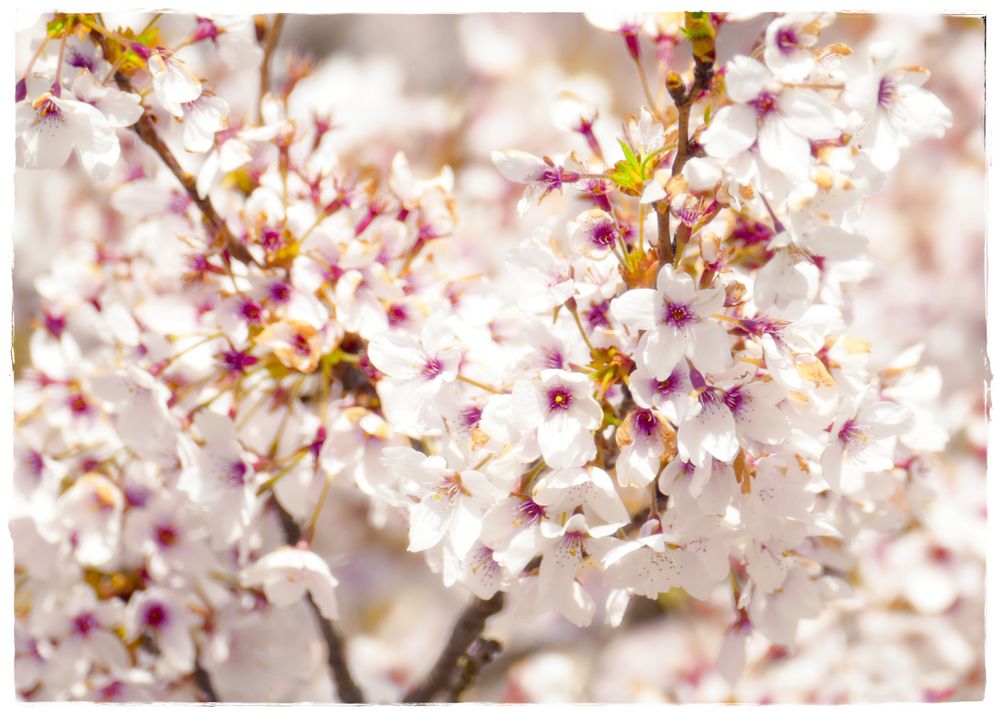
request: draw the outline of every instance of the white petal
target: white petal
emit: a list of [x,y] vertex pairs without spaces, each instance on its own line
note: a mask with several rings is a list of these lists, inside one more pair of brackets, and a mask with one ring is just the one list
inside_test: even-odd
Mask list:
[[431,548],[439,543],[444,536],[451,517],[451,503],[442,493],[434,492],[425,497],[410,509],[409,545],[408,550],[412,552],[417,552]]
[[492,151],[491,158],[496,167],[504,177],[511,181],[519,183],[529,183],[535,180],[541,172],[549,167],[543,160],[536,156],[523,151],[511,149],[500,151]]
[[750,148],[758,138],[758,121],[756,112],[752,107],[745,105],[731,105],[721,109],[711,120],[710,124],[701,137],[701,142],[709,156],[725,159],[729,159]]
[[689,355],[694,365],[699,371],[709,374],[721,372],[732,363],[732,356],[729,337],[725,329],[714,320],[707,318],[696,323],[691,329],[693,340],[688,350]]
[[737,102],[745,103],[754,100],[764,89],[766,84],[772,81],[773,76],[766,66],[748,56],[738,55],[726,65],[726,93]]
[[655,311],[658,301],[657,291],[650,289],[633,289],[612,300],[610,304],[610,310],[615,319],[629,327],[636,330],[648,330],[653,328],[655,324]]
[[595,457],[596,449],[592,432],[585,428],[568,414],[558,412],[548,415],[538,428],[538,441],[543,457],[548,464],[556,468],[568,468],[582,465]]
[[807,178],[810,164],[810,144],[804,137],[793,131],[779,115],[772,114],[761,123],[758,139],[758,150],[763,161],[773,168],[792,178],[803,179]]
[[816,140],[832,139],[839,134],[839,129],[831,118],[835,108],[815,92],[808,90],[799,90],[793,89],[784,91],[779,98],[778,103],[780,113],[790,129],[806,138]]

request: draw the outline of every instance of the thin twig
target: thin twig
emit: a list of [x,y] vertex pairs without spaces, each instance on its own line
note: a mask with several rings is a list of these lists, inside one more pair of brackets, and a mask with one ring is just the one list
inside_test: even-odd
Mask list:
[[[673,100],[678,113],[677,148],[671,171],[671,176],[677,176],[692,155],[689,134],[689,124],[691,107],[699,94],[708,89],[713,73],[714,62],[695,61],[693,85],[687,90],[681,77],[676,73],[669,74],[667,82],[668,92]],[[666,198],[654,204],[658,215],[658,252],[661,266],[671,262],[676,266],[679,262],[692,229],[682,222],[675,236],[671,237],[669,229],[669,217],[670,207]]]
[[[351,704],[364,703],[363,693],[354,681],[347,664],[344,652],[344,640],[333,624],[323,616],[310,594],[307,594],[307,602],[312,610],[328,649],[328,664],[336,685],[338,696],[341,702]],[[301,539],[301,530],[290,514],[275,500],[274,504],[278,511],[287,544],[293,546]]]
[[270,88],[270,62],[276,48],[278,37],[282,29],[286,15],[282,13],[277,13],[267,33],[263,50],[263,55],[260,68],[260,79],[257,112],[258,121],[262,118],[263,108],[263,101]]
[[404,703],[428,703],[440,692],[449,686],[450,679],[454,676],[460,659],[466,656],[471,645],[479,639],[488,618],[501,610],[504,603],[504,594],[499,590],[494,596],[487,600],[476,598],[465,610],[455,625],[450,638],[435,664],[422,683],[410,691],[404,699]]

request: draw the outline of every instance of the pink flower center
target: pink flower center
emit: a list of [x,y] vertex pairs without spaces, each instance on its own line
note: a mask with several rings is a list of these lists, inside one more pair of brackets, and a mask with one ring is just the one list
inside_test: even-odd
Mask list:
[[443,371],[443,364],[441,360],[435,357],[432,357],[427,359],[422,369],[421,374],[428,380],[434,379],[436,377]]
[[220,354],[219,357],[230,373],[243,372],[245,368],[256,364],[257,358],[249,354],[235,350],[229,350]]
[[161,524],[156,526],[155,533],[157,543],[164,548],[169,548],[176,544],[178,540],[178,534],[175,528],[169,524]]
[[594,245],[600,248],[610,248],[614,243],[616,236],[615,224],[607,221],[603,221],[595,225],[591,233],[591,240]]
[[48,121],[56,121],[61,119],[62,115],[62,111],[51,96],[47,95],[35,101],[34,108],[36,112],[36,116],[41,120]]
[[272,228],[265,228],[262,233],[262,237],[261,238],[263,247],[268,251],[274,251],[278,249],[283,242],[281,232]]
[[762,117],[774,112],[777,110],[777,99],[773,93],[765,91],[761,93],[758,97],[750,102],[750,105],[754,107],[759,117]]
[[681,375],[679,370],[674,370],[665,380],[651,380],[651,384],[656,393],[663,396],[667,396],[675,393],[679,390],[681,381]]
[[462,411],[461,416],[463,423],[469,428],[473,428],[479,424],[482,414],[482,409],[476,406],[470,406]]
[[292,345],[294,350],[298,355],[305,356],[309,356],[311,353],[311,348],[306,337],[298,332],[292,339]]
[[291,296],[291,288],[286,282],[276,282],[270,286],[269,291],[270,298],[277,303],[283,303],[288,301]]
[[69,399],[68,406],[73,414],[78,415],[83,415],[89,412],[90,406],[81,393],[74,393]]
[[257,303],[251,300],[245,300],[240,307],[240,313],[247,322],[253,324],[259,323],[261,320],[261,306]]
[[608,327],[610,324],[607,317],[610,301],[606,300],[592,305],[590,309],[585,312],[584,316],[591,329],[599,327]]
[[562,369],[564,366],[564,356],[556,349],[551,349],[544,353],[543,363],[546,368],[557,369]]
[[886,77],[884,77],[880,80],[878,92],[878,105],[884,108],[888,107],[892,102],[896,93],[896,84]]
[[228,474],[230,482],[234,485],[240,486],[244,485],[247,469],[246,464],[241,461],[233,463],[230,467]]
[[550,412],[557,411],[565,411],[570,407],[573,401],[573,395],[567,388],[560,386],[549,390],[548,395],[548,407]]
[[29,452],[24,461],[25,465],[31,474],[36,478],[41,476],[44,466],[43,456],[38,452],[33,450]]
[[775,38],[776,44],[780,52],[784,54],[788,54],[797,49],[799,45],[799,38],[796,30],[794,26],[790,25],[781,28],[776,34]]
[[399,304],[392,304],[387,309],[387,318],[390,325],[395,326],[407,320],[407,311],[405,305]]
[[737,413],[741,410],[745,402],[745,396],[740,387],[736,387],[724,393],[723,397],[723,401],[732,412]]
[[74,632],[84,637],[88,636],[91,630],[96,628],[99,624],[95,616],[89,612],[84,612],[77,616],[73,621],[73,628]]
[[650,438],[657,430],[659,426],[659,422],[651,410],[645,409],[638,409],[633,418],[633,426],[635,431],[646,438]]
[[167,623],[169,616],[167,609],[160,603],[155,602],[146,608],[143,619],[146,626],[159,629]]
[[854,419],[848,419],[841,428],[838,434],[838,439],[845,445],[863,438],[863,429],[858,425]]
[[529,525],[541,519],[544,514],[544,508],[529,498],[524,500],[517,508],[515,520],[515,525]]
[[665,305],[663,316],[663,323],[671,325],[680,328],[685,326],[696,320],[696,316],[689,306],[685,304],[668,302]]

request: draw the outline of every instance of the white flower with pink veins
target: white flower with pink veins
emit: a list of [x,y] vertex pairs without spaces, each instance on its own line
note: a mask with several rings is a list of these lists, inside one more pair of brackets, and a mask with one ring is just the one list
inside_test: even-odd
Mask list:
[[724,370],[732,361],[729,339],[725,330],[712,316],[723,308],[726,294],[722,288],[697,289],[692,278],[688,274],[674,270],[670,265],[665,265],[657,275],[656,289],[644,288],[630,290],[611,301],[610,309],[613,316],[628,328],[644,331],[636,350],[640,363],[657,380],[666,380],[683,356],[687,356],[698,370],[704,373],[714,373]]
[[189,102],[182,103],[183,119],[183,145],[186,150],[195,153],[205,153],[213,148],[216,133],[226,128],[230,111],[228,103],[222,98],[203,91],[198,97]]
[[691,513],[695,517],[677,529],[669,525],[661,526],[659,518],[650,520],[641,528],[638,539],[619,542],[605,553],[602,560],[612,585],[652,599],[674,587],[680,587],[699,599],[707,599],[713,585],[725,578],[729,569],[728,548],[717,540],[712,539],[710,529],[715,528],[715,520],[702,517],[695,508]]
[[909,428],[912,418],[909,410],[895,403],[878,399],[878,393],[874,387],[860,394],[853,400],[845,400],[841,407],[831,428],[832,442],[823,453],[821,463],[823,476],[834,491],[854,492],[864,487],[864,474],[891,469],[897,436]]
[[922,88],[930,73],[919,67],[892,68],[890,64],[897,53],[892,43],[878,42],[869,46],[869,70],[849,80],[845,92],[845,101],[865,119],[858,136],[858,143],[868,154],[875,166],[884,171],[889,171],[898,163],[900,149],[909,146],[913,140],[941,137],[952,124],[952,112],[933,94]]
[[518,204],[518,213],[524,215],[532,205],[538,205],[545,196],[556,190],[562,191],[563,186],[576,183],[581,177],[578,169],[582,168],[574,154],[570,154],[564,165],[557,163],[548,157],[541,158],[520,150],[509,149],[501,151],[492,151],[491,158],[496,167],[504,177],[513,182],[527,184],[523,195]]
[[253,482],[254,471],[245,458],[237,434],[235,425],[227,416],[206,410],[197,413],[194,423],[204,443],[201,447],[191,447],[185,438],[180,441],[183,467],[177,486],[212,515],[208,522],[214,547],[231,544],[241,537],[251,522],[257,502]]
[[160,654],[155,663],[158,675],[168,678],[193,671],[195,667],[196,649],[192,637],[199,624],[199,619],[192,611],[190,597],[181,591],[154,585],[133,595],[128,603],[125,616],[125,631],[128,641],[133,641],[145,634],[155,642]]
[[803,81],[817,64],[811,48],[816,44],[820,30],[833,19],[833,13],[788,13],[778,17],[769,24],[765,32],[764,60],[768,68],[785,81],[794,82]]
[[166,50],[153,51],[147,59],[147,64],[155,96],[161,106],[178,119],[184,119],[184,105],[197,99],[203,91],[202,84],[190,71],[184,62]]
[[542,611],[554,610],[578,626],[587,626],[593,617],[595,606],[592,598],[576,579],[577,574],[583,563],[590,547],[601,548],[601,542],[617,530],[618,524],[589,526],[583,514],[577,513],[569,518],[563,525],[547,520],[541,524],[541,534],[546,540],[542,550],[542,559],[539,570],[537,595]]
[[417,501],[410,506],[409,550],[415,552],[429,550],[445,540],[459,559],[464,558],[480,535],[484,514],[489,505],[502,498],[506,494],[482,472],[464,465],[462,454],[448,453],[449,459],[437,455],[426,456],[408,447],[389,447],[384,450],[383,465],[398,475],[402,491],[410,493]]
[[121,155],[119,141],[108,118],[96,107],[69,97],[63,97],[47,92],[34,99],[18,102],[15,114],[15,150],[18,166],[35,169],[53,169],[62,167],[74,150],[88,173],[96,180],[104,180]]
[[337,618],[337,609],[334,589],[339,582],[331,573],[328,565],[320,556],[305,547],[280,547],[257,560],[243,571],[240,582],[245,586],[262,586],[269,602],[276,607],[286,607],[295,603],[307,593],[325,618],[331,620]]
[[441,428],[442,418],[436,406],[436,401],[444,386],[456,379],[462,351],[454,333],[438,319],[432,318],[425,323],[419,340],[403,331],[386,331],[377,335],[368,345],[368,357],[374,367],[385,375],[376,385],[385,415],[397,431],[412,436],[421,436]]
[[738,56],[728,63],[726,69],[726,91],[734,103],[719,109],[700,139],[708,155],[729,160],[756,146],[756,151],[765,164],[793,179],[807,180],[811,157],[810,140],[826,140],[839,136],[841,112],[821,95],[810,89],[788,88],[777,81],[769,69],[750,57]]
[[515,385],[513,391],[513,407],[523,430],[533,433],[545,462],[554,468],[569,468],[583,465],[597,456],[593,433],[603,422],[603,411],[592,395],[593,386],[587,375],[561,370],[541,370],[539,381],[521,379]]
[[621,450],[616,461],[616,473],[619,484],[624,487],[635,486],[644,487],[653,481],[658,475],[662,461],[669,457],[668,446],[673,446],[674,434],[666,425],[664,419],[653,410],[642,408],[634,410],[626,416],[616,432],[616,440]]

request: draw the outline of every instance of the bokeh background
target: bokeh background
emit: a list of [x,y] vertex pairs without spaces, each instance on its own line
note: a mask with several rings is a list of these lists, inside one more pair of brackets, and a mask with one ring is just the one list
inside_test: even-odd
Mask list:
[[[924,518],[893,538],[874,536],[858,545],[865,556],[855,575],[856,594],[800,628],[799,645],[789,652],[752,638],[746,675],[733,691],[713,668],[732,611],[727,597],[703,602],[671,596],[633,603],[622,627],[612,629],[597,618],[591,628],[579,629],[556,616],[525,621],[512,614],[495,617],[487,631],[508,643],[465,698],[512,702],[583,701],[696,701],[821,702],[980,699],[984,688],[984,572],[986,529],[984,23],[980,18],[931,15],[841,15],[821,37],[860,49],[871,40],[889,39],[899,46],[899,63],[923,65],[933,73],[926,86],[951,108],[955,123],[945,136],[907,151],[864,219],[876,266],[860,285],[854,304],[855,333],[873,343],[876,365],[918,342],[925,344],[924,362],[939,367],[943,384],[937,411],[952,437],[929,478],[937,493]],[[507,184],[489,162],[491,149],[514,147],[541,154],[583,149],[582,139],[559,130],[552,121],[552,102],[564,88],[595,98],[602,109],[595,133],[610,147],[627,113],[636,113],[643,98],[636,74],[619,36],[597,30],[578,14],[489,14],[481,15],[290,15],[272,66],[279,82],[291,61],[309,57],[317,64],[308,95],[333,120],[344,160],[387,166],[396,149],[405,149],[417,175],[428,175],[446,162],[455,169],[464,246],[488,267],[537,225],[563,217],[567,208],[556,196],[522,220],[513,209],[521,189]],[[338,593],[352,669],[374,700],[391,701],[442,646],[466,595],[444,588],[419,555],[405,553],[406,531],[399,522],[380,530],[370,527],[363,499],[335,490],[323,513],[331,525],[314,548],[329,560],[341,584]],[[114,202],[71,164],[59,172],[15,172],[15,369],[24,363],[28,327],[37,314],[57,247],[115,236]],[[245,634],[231,684],[223,672],[213,674],[221,698],[267,701],[323,697],[327,687],[321,652],[304,651],[301,667],[315,679],[292,683],[270,677],[267,663],[290,638],[314,639],[293,610]],[[185,58],[232,104],[234,117],[256,99],[257,70],[223,74],[191,48]],[[748,50],[772,16],[762,15],[720,33],[720,58]],[[38,25],[17,33],[17,69],[25,65]],[[164,37],[191,20],[166,17],[159,23]],[[256,666],[260,677],[245,677]]]

